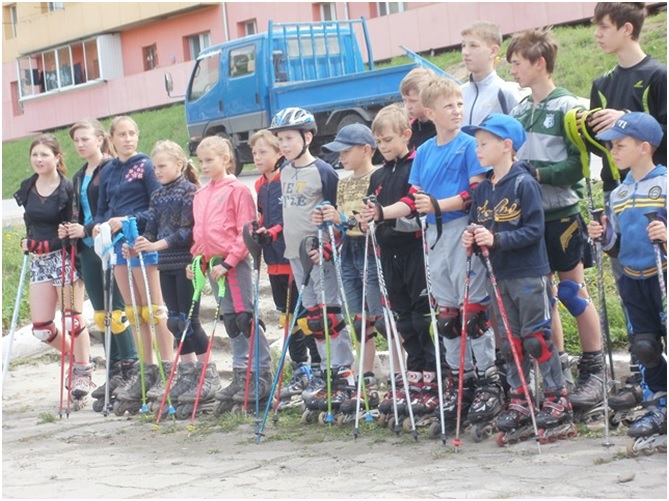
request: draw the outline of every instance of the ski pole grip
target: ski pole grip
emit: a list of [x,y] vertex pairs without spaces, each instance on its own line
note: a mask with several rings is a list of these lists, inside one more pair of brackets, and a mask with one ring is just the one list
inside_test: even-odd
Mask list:
[[602,217],[604,213],[604,209],[592,209],[591,212],[591,216],[597,223],[601,224],[602,222]]
[[481,246],[479,246],[479,247],[484,258],[488,258],[489,256],[489,250],[487,246],[483,245]]
[[194,275],[193,282],[194,290],[192,298],[193,302],[198,300],[205,285],[206,281],[205,273],[207,265],[206,261],[202,260],[203,255],[197,255],[193,260],[191,265],[191,269]]
[[[218,288],[218,296],[219,300],[223,298],[225,294],[225,280],[223,276],[217,280]],[[210,259],[209,264],[210,269],[218,265],[223,263],[223,260],[221,256],[215,256]]]
[[136,217],[132,216],[125,219],[127,220],[122,220],[122,231],[127,241],[130,246],[134,246],[136,238],[139,236],[138,231]]
[[[650,224],[658,219],[658,212],[656,211],[651,211],[644,214]],[[653,240],[652,244],[660,244],[663,242],[660,240]]]

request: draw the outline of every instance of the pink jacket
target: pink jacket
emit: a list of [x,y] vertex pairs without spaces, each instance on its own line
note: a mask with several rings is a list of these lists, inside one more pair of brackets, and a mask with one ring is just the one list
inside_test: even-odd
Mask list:
[[248,250],[243,240],[242,232],[244,224],[256,219],[256,209],[250,190],[234,177],[228,177],[211,182],[195,193],[193,204],[194,225],[193,230],[193,244],[191,248],[191,255],[196,256],[202,254],[207,261],[216,256],[221,256],[226,264],[233,268],[248,255]]

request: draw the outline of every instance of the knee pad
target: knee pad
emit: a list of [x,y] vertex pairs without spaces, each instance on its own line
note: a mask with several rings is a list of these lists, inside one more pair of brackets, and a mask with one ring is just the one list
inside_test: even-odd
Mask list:
[[439,307],[439,311],[437,319],[437,330],[440,335],[448,339],[455,339],[461,335],[461,321],[460,310],[457,308],[444,306],[446,307]]
[[233,339],[239,336],[243,332],[238,328],[237,319],[237,313],[225,313],[222,317],[228,336]]
[[[187,325],[187,321],[184,315],[172,311],[168,313],[167,324],[168,329],[179,342],[183,332]],[[189,331],[192,330],[189,326]],[[189,332],[185,335],[188,336]]]
[[129,326],[128,319],[125,314],[123,310],[113,310],[111,314],[111,330],[112,334],[120,334],[126,331],[127,327]]
[[141,322],[142,318],[141,316],[141,312],[137,312],[140,314],[136,317],[135,313],[135,309],[131,306],[126,306],[125,311],[126,311],[126,315],[128,320],[133,327],[139,322]]
[[546,332],[544,331],[540,331],[531,334],[522,341],[522,346],[526,353],[530,354],[537,362],[542,363],[549,360],[553,351],[553,345]]
[[421,334],[431,334],[431,315],[428,313],[426,314],[414,311],[411,315],[411,321],[413,329],[416,333]]
[[167,311],[165,306],[161,304],[162,305],[141,306],[141,316],[145,323],[150,324],[151,322],[151,316],[153,316],[153,324],[156,325],[162,320],[167,318]]
[[557,297],[571,314],[576,317],[583,313],[590,301],[590,298],[586,299],[578,295],[578,291],[586,285],[582,283],[579,284],[571,280],[563,280],[558,285]]
[[330,338],[336,338],[341,331],[346,326],[341,312],[341,308],[337,307],[326,307],[326,312],[327,318],[323,320],[322,310],[322,306],[315,306],[307,310],[307,320],[309,328],[310,328],[317,340],[325,340],[325,323],[327,320],[328,335],[329,333]]
[[487,332],[489,325],[487,314],[487,307],[481,304],[474,303],[469,305],[466,317],[466,329],[467,335],[473,339],[477,339]]
[[631,350],[633,354],[635,354],[641,364],[647,368],[653,368],[659,365],[663,349],[658,335],[651,333],[641,333],[633,335],[631,342]]
[[396,326],[399,333],[402,337],[409,335],[415,332],[415,330],[410,313],[403,313],[398,316],[396,322]]
[[312,335],[313,333],[310,328],[308,324],[308,320],[307,317],[301,317],[297,319],[296,323],[299,329],[303,332],[305,336],[308,335]]
[[362,322],[362,315],[355,314],[353,321],[353,325],[355,332],[356,338],[361,342],[363,330],[365,334],[365,342],[372,339],[376,336],[375,325],[375,317],[371,316],[366,316],[365,326],[363,329]]
[[286,313],[280,313],[279,318],[279,323],[282,329],[286,330],[285,329],[290,326],[292,319],[292,314]]
[[97,327],[101,332],[105,332],[105,324],[106,312],[103,310],[96,310],[94,313],[94,322]]
[[65,328],[71,337],[72,336],[77,337],[86,327],[81,313],[71,310],[67,309],[65,312]]
[[235,321],[237,325],[238,330],[248,338],[249,338],[251,334],[251,330],[253,323],[253,314],[250,312],[241,312],[236,314]]
[[515,347],[517,354],[518,352],[519,361],[522,362],[524,358],[523,342],[521,339],[511,336],[511,341],[510,343],[508,337],[504,337],[501,343],[500,350],[505,359],[506,359],[507,365],[514,364],[515,366],[515,361],[513,355],[513,350],[512,346]]
[[37,322],[33,324],[32,332],[34,337],[41,341],[45,343],[50,343],[57,337],[58,331],[53,321],[49,321],[47,322]]

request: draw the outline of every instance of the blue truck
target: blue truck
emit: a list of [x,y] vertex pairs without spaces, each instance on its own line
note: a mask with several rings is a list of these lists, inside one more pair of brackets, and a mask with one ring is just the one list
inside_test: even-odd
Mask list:
[[[206,136],[221,135],[230,139],[235,147],[238,174],[244,164],[253,162],[248,140],[255,131],[268,127],[274,114],[285,107],[302,107],[314,114],[319,129],[312,151],[318,155],[321,145],[331,141],[341,127],[353,123],[370,124],[379,109],[390,103],[400,101],[399,84],[409,71],[418,66],[427,66],[442,75],[444,71],[405,48],[413,63],[375,69],[365,18],[353,20],[312,23],[269,23],[267,32],[248,36],[206,48],[198,56],[191,74],[185,98],[185,112],[189,135],[189,149],[192,155],[200,141]],[[170,96],[173,89],[171,75],[167,74],[165,80],[166,89]],[[358,43],[358,37],[365,42],[366,52],[365,62]]]

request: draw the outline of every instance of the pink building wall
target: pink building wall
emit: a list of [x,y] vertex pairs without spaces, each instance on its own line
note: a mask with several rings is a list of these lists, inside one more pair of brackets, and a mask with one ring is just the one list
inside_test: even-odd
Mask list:
[[[13,116],[10,83],[17,79],[15,62],[4,63],[2,70],[2,131],[3,141],[24,137],[43,130],[66,126],[85,116],[104,117],[175,103],[164,93],[163,76],[168,71],[173,74],[175,94],[184,94],[193,63],[185,60],[183,37],[210,30],[212,45],[225,41],[224,15],[219,4],[214,6],[124,30],[121,36],[125,76],[85,88],[77,88],[24,101],[24,115]],[[463,3],[410,3],[407,11],[383,17],[372,17],[377,6],[368,2],[349,2],[347,15],[352,19],[364,15],[367,19],[375,60],[387,59],[403,53],[399,46],[404,45],[417,52],[460,44],[461,28],[477,20],[490,20],[499,23],[504,34],[508,34],[524,29],[588,18],[593,14],[595,3],[557,3],[545,2],[523,3]],[[280,22],[307,22],[313,20],[318,7],[316,3],[240,3],[226,3],[230,38],[238,38],[242,21],[256,19],[258,31],[265,31],[269,20]],[[142,48],[156,43],[158,50],[159,68],[144,72]],[[344,3],[337,3],[337,17],[344,20],[346,9]]]

